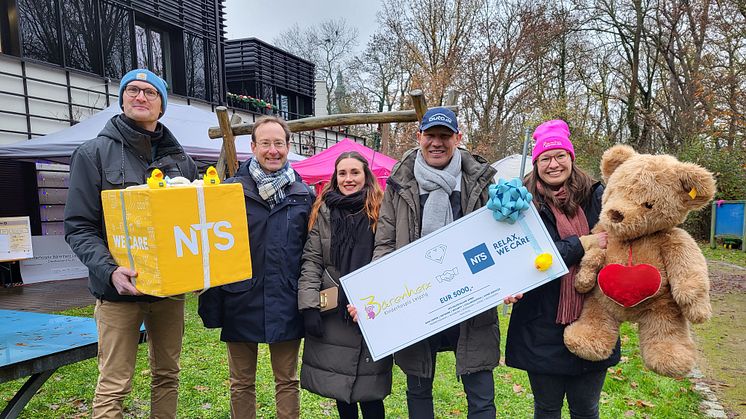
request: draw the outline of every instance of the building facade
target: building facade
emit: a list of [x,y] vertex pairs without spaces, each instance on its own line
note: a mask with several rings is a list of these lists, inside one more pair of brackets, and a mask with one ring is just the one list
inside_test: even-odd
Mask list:
[[225,102],[225,84],[222,54],[225,41],[224,5],[221,0],[1,0],[0,5],[0,127],[0,145],[57,131],[75,123],[116,101],[119,79],[132,68],[147,67],[165,79],[169,86],[169,93],[187,103],[196,103],[211,109],[213,105]]
[[254,109],[269,106],[286,119],[291,120],[315,115],[314,108],[314,94],[315,84],[314,77],[315,67],[313,63],[295,56],[256,38],[228,40],[225,45],[225,69],[229,103]]

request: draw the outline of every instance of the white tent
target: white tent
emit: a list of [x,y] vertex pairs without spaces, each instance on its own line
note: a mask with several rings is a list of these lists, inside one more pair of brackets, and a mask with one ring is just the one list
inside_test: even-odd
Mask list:
[[[494,177],[495,183],[501,178],[508,180],[520,176],[520,171],[522,156],[519,154],[515,154],[506,157],[490,165],[498,171]],[[532,164],[527,156],[525,164],[524,176],[532,171]]]
[[[103,128],[108,120],[122,112],[118,104],[114,104],[79,123],[63,130],[39,137],[5,146],[0,146],[0,158],[35,159],[47,159],[62,162],[67,162],[71,154],[79,145],[87,140],[95,138]],[[217,161],[222,145],[222,140],[208,138],[208,127],[219,125],[215,114],[187,105],[169,104],[166,112],[160,120],[172,132],[188,154],[196,159]],[[250,149],[250,136],[238,136],[236,140],[236,148],[239,161],[244,161],[252,155]],[[288,158],[290,162],[304,160],[303,156],[290,152]]]

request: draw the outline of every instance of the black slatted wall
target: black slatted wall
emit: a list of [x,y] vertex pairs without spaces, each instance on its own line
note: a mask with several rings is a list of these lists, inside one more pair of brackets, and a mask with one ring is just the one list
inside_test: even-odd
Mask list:
[[41,225],[36,170],[34,163],[0,159],[0,217],[29,216],[32,235],[41,235]]

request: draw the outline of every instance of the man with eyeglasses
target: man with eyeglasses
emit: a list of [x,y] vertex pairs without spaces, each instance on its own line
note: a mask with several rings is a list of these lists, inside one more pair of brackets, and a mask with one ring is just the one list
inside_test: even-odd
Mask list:
[[76,149],[71,158],[69,191],[64,214],[65,239],[78,257],[89,268],[89,289],[97,300],[94,314],[98,330],[98,358],[99,374],[93,405],[93,418],[121,418],[123,414],[123,400],[130,392],[137,354],[140,326],[144,322],[148,337],[151,381],[151,417],[172,418],[176,416],[180,367],[179,363],[184,327],[184,297],[162,298],[142,294],[135,288],[136,272],[124,266],[118,266],[108,250],[102,212],[101,191],[145,183],[152,170],[157,168],[170,177],[182,176],[192,180],[197,177],[197,168],[170,131],[157,120],[165,113],[167,102],[167,86],[161,78],[146,69],[136,69],[125,74],[120,83],[119,103],[123,113],[110,119],[97,138],[85,142]]
[[[424,114],[417,137],[419,146],[407,152],[392,170],[382,204],[375,238],[374,261],[484,206],[488,200],[488,188],[496,172],[483,158],[458,147],[462,138],[455,113],[446,108],[431,108]],[[495,418],[493,369],[497,367],[499,360],[499,328],[496,308],[491,308],[476,316],[395,353],[394,360],[407,377],[407,405],[410,418],[434,418],[433,393],[437,352],[454,351],[456,365],[456,373],[463,385],[468,405],[467,418]]]
[[258,343],[268,343],[275,384],[276,417],[280,419],[298,418],[300,414],[300,391],[297,371],[300,340],[304,334],[302,318],[297,309],[297,292],[303,248],[306,240],[309,214],[315,195],[288,163],[290,132],[287,124],[283,119],[272,116],[263,116],[254,123],[251,147],[254,156],[242,165],[234,177],[225,182],[240,182],[244,188],[249,231],[253,277],[244,281],[208,290],[200,296],[199,313],[206,327],[222,327],[221,340],[227,343],[230,374],[231,414],[232,418],[256,418],[256,393],[255,389]]

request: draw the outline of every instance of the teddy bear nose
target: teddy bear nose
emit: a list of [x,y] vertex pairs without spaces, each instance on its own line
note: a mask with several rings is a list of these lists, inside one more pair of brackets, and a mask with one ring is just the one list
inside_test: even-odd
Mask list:
[[616,210],[608,210],[608,215],[612,222],[617,223],[622,222],[624,219],[624,215],[620,212]]

